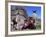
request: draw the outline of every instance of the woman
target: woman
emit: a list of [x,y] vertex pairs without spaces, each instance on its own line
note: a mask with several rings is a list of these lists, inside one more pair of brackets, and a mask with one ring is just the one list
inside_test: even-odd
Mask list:
[[34,26],[35,21],[32,17],[28,17],[27,20],[23,21],[25,22],[25,24],[23,28],[24,29],[36,29],[35,24]]
[[28,29],[36,29],[35,24],[34,26],[35,21],[36,20],[32,18],[34,17],[29,17],[28,20]]

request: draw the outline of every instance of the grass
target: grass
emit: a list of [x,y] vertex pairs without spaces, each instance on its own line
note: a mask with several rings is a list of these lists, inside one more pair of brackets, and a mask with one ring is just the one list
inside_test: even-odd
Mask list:
[[40,25],[36,25],[36,29],[41,29],[41,25],[39,24]]

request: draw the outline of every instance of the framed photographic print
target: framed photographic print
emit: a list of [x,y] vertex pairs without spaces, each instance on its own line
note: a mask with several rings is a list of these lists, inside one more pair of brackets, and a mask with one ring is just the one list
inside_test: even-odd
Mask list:
[[21,35],[34,34],[39,34],[44,33],[44,17],[45,19],[44,15],[45,11],[44,13],[44,3],[39,3],[27,2],[8,2],[8,35]]

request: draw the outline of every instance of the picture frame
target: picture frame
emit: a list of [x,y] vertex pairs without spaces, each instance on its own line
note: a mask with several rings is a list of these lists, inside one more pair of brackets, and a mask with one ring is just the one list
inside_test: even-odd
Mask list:
[[[21,35],[35,35],[36,34],[37,35],[37,34],[44,34],[45,33],[45,28],[44,27],[45,27],[45,6],[44,3],[37,3],[37,2],[19,2],[19,1],[11,1],[7,3],[7,7],[6,7],[7,8],[6,11],[7,13],[6,14],[7,14],[7,19],[6,20],[7,20],[7,26],[6,27],[8,28],[6,29],[7,31],[6,32],[8,32],[8,35],[17,35],[18,36],[20,35],[21,36]],[[32,6],[35,6],[31,8],[34,8],[33,10],[35,9],[36,11],[37,9],[35,9],[36,7],[40,7],[41,10],[41,13],[39,13],[41,15],[40,17],[42,18],[40,18],[41,19],[41,23],[40,23],[41,24],[41,29],[39,29],[37,30],[35,29],[35,30],[28,30],[26,31],[27,30],[19,31],[19,30],[18,31],[15,31],[13,30],[13,31],[11,31],[11,25],[10,24],[11,24],[12,13],[11,13],[12,11],[11,11],[12,10],[12,6],[15,6],[15,7],[13,7],[13,10],[15,7],[19,7],[20,8],[21,6],[24,6],[24,8],[27,8],[28,10],[29,6],[31,7]],[[40,10],[39,11],[40,12]],[[27,7],[28,7],[28,8]],[[35,7],[35,8],[34,8]],[[14,10],[13,11],[14,11]]]

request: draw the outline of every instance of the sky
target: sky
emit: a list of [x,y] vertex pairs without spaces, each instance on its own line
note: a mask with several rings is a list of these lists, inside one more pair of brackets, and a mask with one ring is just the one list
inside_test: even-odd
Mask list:
[[[32,16],[33,11],[37,10],[36,11],[36,13],[38,17],[41,17],[41,7],[35,6],[23,6],[23,7],[26,11],[28,15],[28,16]],[[16,6],[12,6],[12,9],[15,9]]]
[[41,17],[41,7],[29,6],[25,6],[25,10],[27,10],[27,12],[28,16],[32,16],[33,11],[37,10],[36,11],[36,13],[38,17]]

